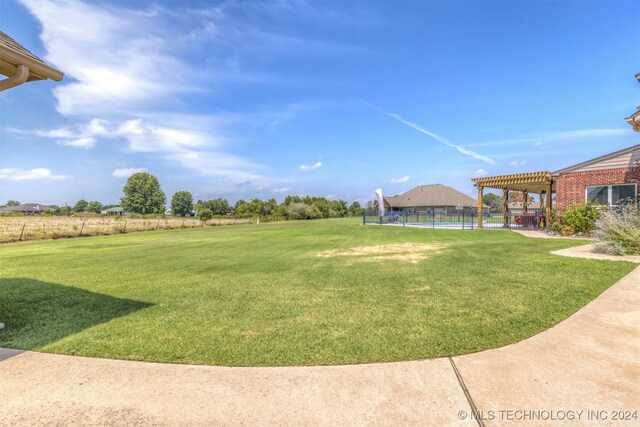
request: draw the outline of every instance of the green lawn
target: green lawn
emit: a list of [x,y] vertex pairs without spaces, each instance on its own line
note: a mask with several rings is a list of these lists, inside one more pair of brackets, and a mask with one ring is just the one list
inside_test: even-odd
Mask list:
[[[322,220],[148,232],[89,238],[0,245],[0,320],[8,325],[0,334],[0,346],[66,354],[166,362],[244,366],[339,364],[420,359],[468,353],[516,342],[549,328],[578,310],[634,268],[630,263],[575,259],[550,255],[550,251],[580,244],[576,241],[531,239],[506,231],[423,230],[397,227],[361,226],[358,220]],[[436,245],[427,258],[413,263],[380,253],[317,256],[320,252],[405,243]]]

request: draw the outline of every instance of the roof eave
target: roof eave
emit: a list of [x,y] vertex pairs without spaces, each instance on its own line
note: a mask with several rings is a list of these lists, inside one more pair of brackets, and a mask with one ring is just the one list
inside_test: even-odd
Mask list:
[[589,165],[593,163],[608,159],[625,153],[633,151],[640,148],[640,144],[638,144],[633,146],[602,156],[561,169],[552,173],[552,176],[555,177],[563,173],[568,173],[572,171]]
[[64,73],[36,60],[0,44],[0,60],[1,60],[17,68],[18,65],[24,65],[28,67],[30,71],[30,80],[38,80],[49,79],[55,81],[60,81],[64,78]]
[[639,132],[640,132],[640,111],[638,111],[626,119],[625,119],[632,127],[634,131]]

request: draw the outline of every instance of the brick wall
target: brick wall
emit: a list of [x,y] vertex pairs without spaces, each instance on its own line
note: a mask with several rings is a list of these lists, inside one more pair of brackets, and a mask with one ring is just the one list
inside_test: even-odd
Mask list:
[[556,206],[559,211],[563,210],[574,204],[581,204],[585,202],[585,194],[587,186],[596,185],[603,185],[633,183],[637,183],[640,191],[640,167],[633,167],[631,168],[626,168],[606,169],[593,171],[566,173],[557,177],[556,182]]

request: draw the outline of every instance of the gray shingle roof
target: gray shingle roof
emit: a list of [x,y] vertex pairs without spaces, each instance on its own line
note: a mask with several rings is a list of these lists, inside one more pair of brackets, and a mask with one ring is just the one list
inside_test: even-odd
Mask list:
[[477,207],[477,200],[451,187],[440,184],[432,184],[430,185],[421,185],[399,195],[391,197],[385,197],[385,201],[393,207],[406,207],[455,206],[459,205]]
[[0,212],[43,212],[50,208],[49,206],[41,204],[33,203],[26,203],[18,206],[5,207],[0,210]]

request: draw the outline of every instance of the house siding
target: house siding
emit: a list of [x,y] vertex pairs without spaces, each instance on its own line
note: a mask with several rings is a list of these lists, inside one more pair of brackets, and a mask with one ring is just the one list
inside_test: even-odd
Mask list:
[[625,167],[621,168],[615,168],[575,172],[561,173],[556,179],[556,204],[558,211],[562,211],[573,205],[585,203],[586,193],[586,187],[594,185],[629,184],[639,184],[637,187],[640,192],[640,167]]

